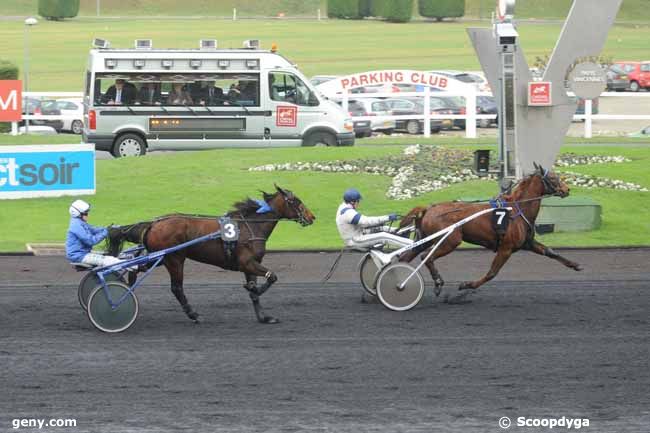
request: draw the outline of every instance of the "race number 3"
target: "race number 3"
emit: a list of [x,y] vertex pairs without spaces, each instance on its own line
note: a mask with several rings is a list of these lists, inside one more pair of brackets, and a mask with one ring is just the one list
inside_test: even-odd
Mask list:
[[222,240],[229,242],[237,241],[239,237],[239,229],[236,223],[228,218],[221,219],[222,235]]

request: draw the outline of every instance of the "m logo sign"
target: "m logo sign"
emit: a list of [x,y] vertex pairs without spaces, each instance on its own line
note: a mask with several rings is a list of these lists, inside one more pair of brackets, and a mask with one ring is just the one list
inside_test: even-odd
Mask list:
[[0,121],[9,122],[16,122],[21,120],[22,114],[22,84],[20,80],[0,80]]

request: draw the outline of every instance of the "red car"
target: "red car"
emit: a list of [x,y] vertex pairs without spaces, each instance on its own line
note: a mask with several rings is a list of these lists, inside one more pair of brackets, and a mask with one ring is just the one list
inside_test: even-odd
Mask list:
[[621,77],[629,81],[629,90],[635,92],[636,92],[643,88],[650,89],[650,61],[637,62],[637,61],[622,61],[618,62],[615,62],[613,66],[615,70],[624,72],[625,76]]

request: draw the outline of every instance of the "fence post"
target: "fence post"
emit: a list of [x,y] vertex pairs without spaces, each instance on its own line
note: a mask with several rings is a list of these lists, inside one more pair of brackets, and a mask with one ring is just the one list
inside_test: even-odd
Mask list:
[[13,136],[17,136],[18,134],[18,122],[12,122],[11,125],[11,135]]
[[466,100],[465,128],[466,130],[466,138],[477,138],[476,121],[476,105],[477,94],[476,89],[472,86],[468,85],[469,89],[465,96]]
[[592,101],[591,99],[587,99],[586,101],[585,99],[585,109],[584,107],[585,115],[585,130],[584,137],[587,138],[592,138]]
[[430,97],[430,92],[431,94],[430,86],[425,86],[424,93],[424,102],[423,107],[424,113],[423,125],[424,137],[429,138],[431,135],[431,120]]
[[236,8],[233,8],[233,21],[236,21],[237,17],[237,12]]
[[321,19],[321,9],[318,9],[317,12],[317,20],[320,21]]

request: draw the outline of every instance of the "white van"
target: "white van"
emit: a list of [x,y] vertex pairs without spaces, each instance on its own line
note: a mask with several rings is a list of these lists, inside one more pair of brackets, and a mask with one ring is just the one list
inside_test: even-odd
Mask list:
[[[152,49],[150,41],[136,41],[136,49],[109,49],[105,40],[95,43],[105,47],[90,50],[85,84],[83,141],[96,144],[96,149],[108,151],[117,157],[144,155],[147,150],[193,150],[224,147],[249,147],[312,146],[319,144],[331,146],[354,144],[353,122],[341,107],[319,94],[308,80],[286,59],[275,52],[253,48],[235,49],[216,49],[216,41],[211,44],[201,40],[202,49]],[[247,46],[258,46],[246,40]]]

